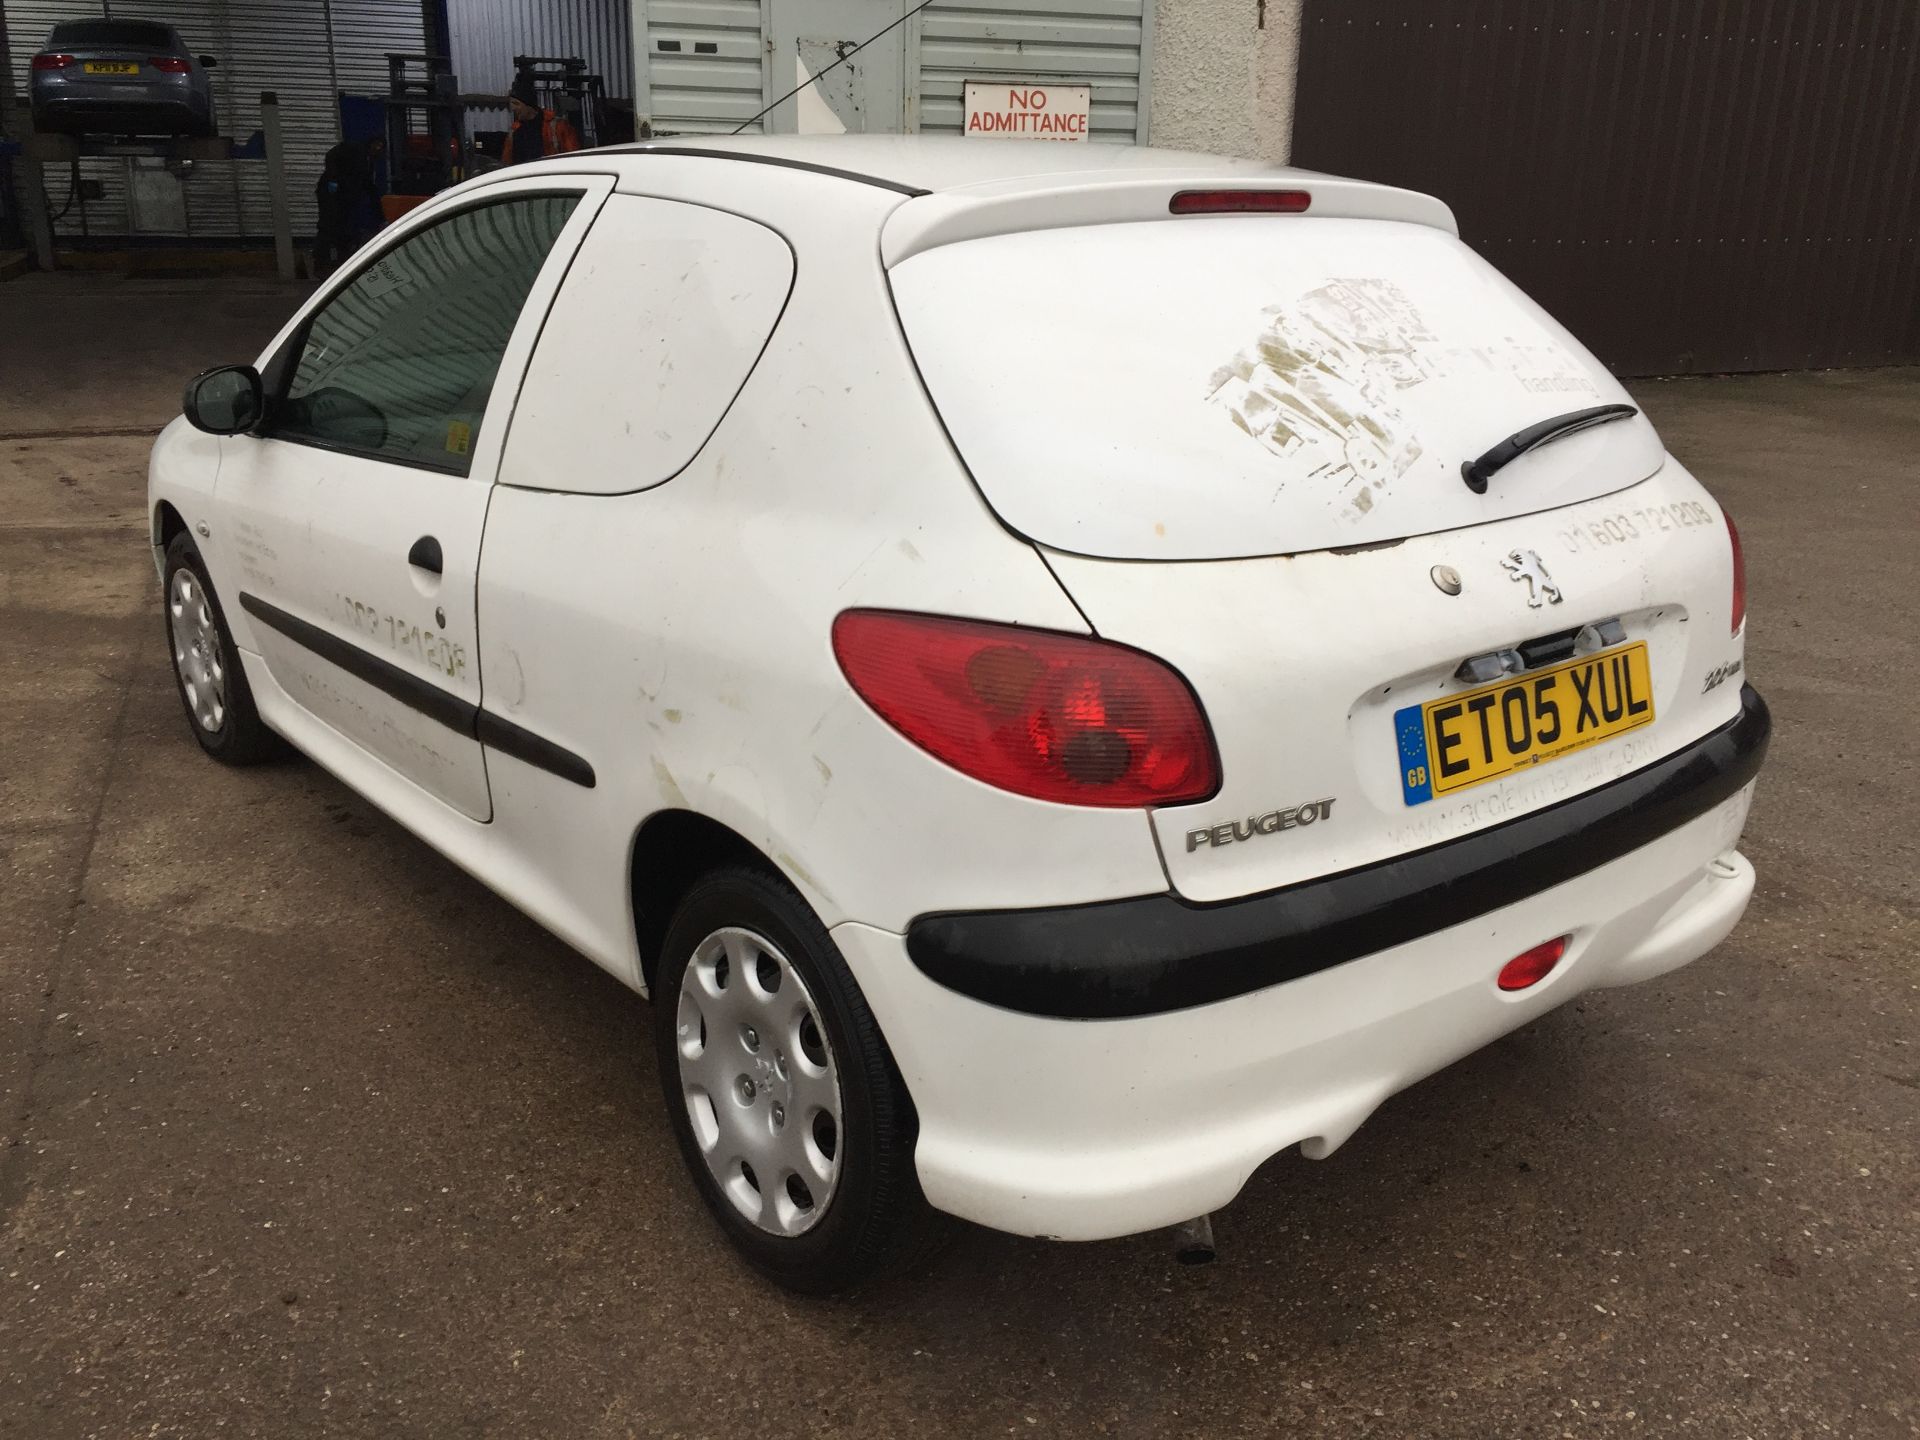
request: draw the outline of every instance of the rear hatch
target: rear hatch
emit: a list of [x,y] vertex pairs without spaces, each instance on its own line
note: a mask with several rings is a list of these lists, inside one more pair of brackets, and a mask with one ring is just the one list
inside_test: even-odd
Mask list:
[[890,271],[899,314],[930,394],[983,495],[1007,525],[1039,545],[1097,633],[1162,656],[1188,676],[1212,723],[1225,779],[1212,800],[1154,812],[1155,827],[1174,887],[1196,901],[1232,898],[1377,861],[1512,818],[1636,770],[1734,716],[1740,686],[1712,679],[1736,660],[1730,543],[1719,511],[1639,416],[1591,428],[1520,455],[1476,494],[1461,467],[1511,434],[1568,411],[1631,400],[1602,366],[1548,316],[1450,234],[1424,225],[1369,219],[1234,216],[1120,223],[987,236],[914,253]]
[[165,61],[169,67],[183,66],[172,73],[185,73],[183,57],[173,55],[174,38],[167,26],[150,22],[105,20],[70,21],[56,26],[45,49],[50,52],[71,54],[75,60],[62,71],[64,78],[110,86],[168,78],[156,62]]

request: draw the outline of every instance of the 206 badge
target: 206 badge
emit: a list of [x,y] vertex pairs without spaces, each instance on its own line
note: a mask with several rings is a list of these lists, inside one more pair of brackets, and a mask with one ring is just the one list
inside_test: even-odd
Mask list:
[[1515,549],[1501,563],[1514,581],[1526,581],[1529,587],[1528,604],[1530,608],[1540,608],[1543,603],[1558,604],[1562,602],[1562,593],[1550,576],[1537,552],[1531,549],[1521,550]]

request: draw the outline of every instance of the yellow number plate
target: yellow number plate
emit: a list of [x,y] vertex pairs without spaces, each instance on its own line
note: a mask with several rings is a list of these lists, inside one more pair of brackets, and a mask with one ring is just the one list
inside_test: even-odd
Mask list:
[[1477,689],[1396,711],[1395,720],[1405,802],[1412,805],[1533,766],[1652,723],[1655,718],[1647,646],[1637,641],[1622,648],[1569,661]]
[[88,61],[83,64],[84,74],[138,75],[140,68],[137,63],[129,62]]

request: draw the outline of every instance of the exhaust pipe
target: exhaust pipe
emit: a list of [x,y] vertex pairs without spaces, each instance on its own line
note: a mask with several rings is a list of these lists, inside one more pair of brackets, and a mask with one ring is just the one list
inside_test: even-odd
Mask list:
[[1210,1264],[1217,1258],[1210,1215],[1202,1215],[1191,1219],[1173,1228],[1176,1261],[1182,1265],[1194,1266]]

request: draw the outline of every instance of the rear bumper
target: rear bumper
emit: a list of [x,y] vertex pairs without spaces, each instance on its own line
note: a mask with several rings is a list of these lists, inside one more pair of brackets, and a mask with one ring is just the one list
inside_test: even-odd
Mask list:
[[[1220,1002],[1102,1022],[1053,1018],[983,1004],[935,982],[908,959],[904,936],[848,922],[833,932],[893,1050],[919,1114],[917,1168],[925,1194],[936,1208],[1009,1232],[1066,1239],[1101,1239],[1169,1225],[1228,1204],[1259,1165],[1294,1143],[1313,1159],[1329,1155],[1390,1095],[1588,990],[1651,979],[1703,955],[1731,931],[1752,895],[1754,871],[1733,848],[1750,807],[1751,787],[1738,791],[1648,844],[1522,900],[1370,955]],[[1562,933],[1572,936],[1566,959],[1541,982],[1525,992],[1501,992],[1493,981],[1500,964],[1522,950]]]
[[1082,906],[922,916],[909,927],[906,947],[915,967],[937,983],[981,1002],[1027,1014],[1075,1019],[1112,1019],[1157,1014],[1212,1003],[1317,973],[1497,911],[1628,854],[1716,807],[1751,783],[1763,760],[1772,728],[1766,704],[1749,685],[1737,718],[1695,743],[1615,782],[1511,821],[1387,861],[1243,899],[1202,906],[1165,894]]
[[185,87],[120,88],[119,94],[104,86],[82,88],[77,86],[46,92],[36,90],[30,100],[35,129],[58,133],[102,132],[170,134],[187,133],[211,124],[211,107],[206,97]]

